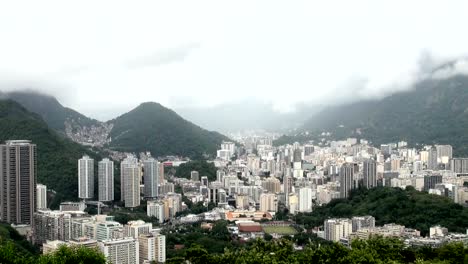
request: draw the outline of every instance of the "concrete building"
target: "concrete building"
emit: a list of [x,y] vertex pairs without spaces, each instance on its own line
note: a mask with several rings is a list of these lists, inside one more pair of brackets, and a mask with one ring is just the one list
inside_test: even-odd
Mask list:
[[312,210],[312,202],[313,196],[312,198],[313,193],[312,188],[308,187],[304,187],[299,189],[299,212],[311,212]]
[[158,190],[160,176],[159,175],[159,168],[161,165],[158,161],[153,158],[149,158],[143,162],[144,174],[144,185],[145,187],[144,192],[144,196],[148,198],[154,198],[158,196],[159,195]]
[[437,157],[438,163],[448,164],[452,158],[453,153],[453,149],[451,145],[436,145]]
[[47,186],[42,184],[37,184],[36,189],[36,194],[37,196],[36,201],[37,201],[36,205],[37,210],[46,209],[47,207]]
[[200,180],[199,173],[198,171],[191,171],[191,180],[195,182],[198,182]]
[[94,196],[94,160],[85,154],[81,159],[78,160],[78,197],[81,199],[92,199]]
[[125,201],[125,197],[126,185],[125,186],[126,181],[125,179],[126,173],[130,172],[132,170],[126,170],[126,168],[130,167],[134,169],[136,166],[138,169],[137,168],[138,172],[139,175],[138,161],[135,156],[130,155],[126,157],[121,163],[120,173],[121,173],[120,179],[121,187],[121,201]]
[[277,199],[276,194],[270,193],[264,193],[260,195],[260,211],[267,212],[277,212],[278,208],[278,203]]
[[357,216],[359,217],[354,217],[351,219],[352,223],[352,232],[355,232],[363,228],[374,228],[375,226],[375,218],[371,216]]
[[208,177],[206,176],[202,176],[200,182],[202,187],[203,186],[208,187],[209,181],[208,182]]
[[60,211],[84,211],[86,208],[86,204],[83,202],[62,202],[60,205]]
[[281,190],[281,183],[278,178],[272,177],[270,177],[262,181],[262,188],[270,193],[279,193]]
[[106,240],[98,243],[99,248],[106,258],[109,263],[114,264],[140,264],[139,253],[139,241],[133,238],[122,238],[124,239]]
[[166,241],[164,235],[156,234],[145,234],[139,236],[138,241],[139,239],[139,247],[140,263],[155,261],[157,263],[164,263],[166,260]]
[[124,176],[124,184],[125,190],[124,195],[125,207],[136,207],[140,205],[140,170],[137,164],[130,164],[123,167],[123,172],[121,172]]
[[166,219],[164,207],[164,203],[160,201],[148,201],[147,204],[147,215],[150,217],[155,217],[157,218],[159,223],[164,223],[165,219]]
[[137,238],[142,234],[149,234],[152,229],[153,228],[151,223],[147,223],[141,220],[136,220],[138,221],[129,221],[124,227],[124,237],[130,237]]
[[424,185],[423,190],[427,192],[428,191],[435,188],[436,184],[442,183],[442,175],[428,175],[424,176]]
[[354,182],[354,178],[355,164],[349,163],[344,163],[340,169],[339,178],[340,176],[340,197],[343,198],[348,198],[349,196],[350,191],[355,188]]
[[458,174],[464,174],[468,173],[468,158],[453,158],[451,161],[451,165],[450,167],[452,171]]
[[432,149],[428,150],[428,154],[427,169],[432,170],[438,170],[438,166],[437,151],[435,148],[430,148]]
[[34,212],[36,211],[36,190],[37,158],[36,145],[26,140],[10,140],[0,146],[0,220],[10,224],[32,224]]
[[325,239],[330,241],[339,242],[341,238],[347,238],[352,232],[352,221],[349,219],[329,219],[324,221],[324,231]]
[[71,230],[71,219],[72,215],[67,212],[56,211],[46,210],[40,210],[34,214],[34,223],[32,227],[33,233],[33,240],[34,244],[39,245],[46,243],[47,240],[57,240],[66,241],[70,240]]
[[110,201],[114,201],[114,162],[106,158],[98,163],[98,199],[103,202]]
[[236,196],[236,208],[239,209],[248,209],[249,207],[249,196],[247,195],[240,194]]
[[104,221],[106,222],[102,222],[96,223],[96,239],[97,241],[101,241],[118,238],[115,235],[115,231],[117,231],[122,230],[122,226],[120,223],[113,221]]
[[223,170],[217,170],[217,181],[223,183],[223,179],[226,175],[225,171]]
[[369,189],[375,187],[377,187],[377,169],[376,162],[373,160],[369,159],[364,161],[363,166],[363,173],[364,187],[368,188]]

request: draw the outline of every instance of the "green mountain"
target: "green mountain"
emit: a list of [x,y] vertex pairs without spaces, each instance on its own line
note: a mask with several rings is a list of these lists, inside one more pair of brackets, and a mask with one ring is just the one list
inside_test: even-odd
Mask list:
[[131,152],[151,151],[154,156],[173,155],[180,155],[195,158],[205,155],[213,155],[219,147],[222,141],[228,138],[216,132],[208,131],[182,118],[175,112],[157,103],[148,102],[140,105],[129,112],[120,116],[113,120],[107,122],[114,125],[110,133],[111,141],[109,147],[116,150]]
[[45,184],[49,188],[56,192],[53,203],[56,205],[62,200],[76,200],[78,196],[77,183],[77,160],[85,153],[93,157],[97,158],[96,154],[89,151],[88,149],[61,136],[47,126],[46,122],[37,114],[29,112],[26,108],[15,102],[10,100],[0,100],[0,143],[12,139],[26,139],[30,140],[37,145],[38,170],[37,175],[37,182]]
[[412,144],[452,144],[457,155],[464,155],[468,154],[468,91],[468,76],[458,75],[447,79],[427,79],[418,83],[411,90],[397,93],[379,100],[364,101],[328,108],[315,115],[305,123],[300,133],[293,136],[279,138],[278,143],[286,143],[320,138],[321,132],[331,132],[331,139],[341,139],[347,137],[353,137],[369,139],[376,145],[380,144],[405,140]]
[[66,124],[70,124],[73,128],[86,126],[87,127],[94,125],[99,125],[99,121],[87,117],[72,109],[62,106],[55,97],[32,91],[18,91],[14,92],[5,93],[1,96],[6,99],[10,99],[19,103],[31,112],[39,114],[49,126],[51,128],[61,132],[65,132]]

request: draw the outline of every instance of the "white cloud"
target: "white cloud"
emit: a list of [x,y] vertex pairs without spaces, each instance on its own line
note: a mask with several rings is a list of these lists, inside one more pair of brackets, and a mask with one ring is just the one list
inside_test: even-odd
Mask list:
[[[232,2],[216,1],[80,1],[72,4],[64,1],[10,1],[0,3],[0,82],[4,89],[16,89],[26,86],[34,86],[56,94],[69,106],[92,116],[106,119],[131,108],[143,101],[156,101],[171,107],[190,106],[207,106],[253,98],[271,103],[278,111],[292,111],[297,103],[334,103],[348,100],[381,96],[406,88],[419,78],[421,53],[427,51],[443,58],[468,54],[468,36],[463,33],[468,20],[465,14],[468,5],[466,1],[239,1]],[[460,65],[462,72],[466,73],[466,66]]]

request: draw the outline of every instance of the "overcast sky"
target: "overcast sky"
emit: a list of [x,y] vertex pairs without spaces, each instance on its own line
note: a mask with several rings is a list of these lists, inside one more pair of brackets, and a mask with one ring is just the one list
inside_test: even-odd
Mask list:
[[421,62],[468,55],[468,1],[271,1],[217,1],[75,1],[73,5],[68,1],[1,1],[0,6],[0,86],[2,90],[28,88],[40,89],[54,94],[66,105],[93,117],[101,119],[111,118],[145,101],[155,101],[172,108],[203,107],[250,98],[273,103],[278,111],[291,111],[297,103],[339,102],[351,98],[363,98],[383,95],[408,87],[420,70]]

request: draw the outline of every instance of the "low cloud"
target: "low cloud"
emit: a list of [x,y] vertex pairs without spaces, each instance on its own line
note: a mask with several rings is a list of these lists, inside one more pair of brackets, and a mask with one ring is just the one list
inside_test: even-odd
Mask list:
[[190,54],[192,52],[201,46],[197,43],[193,43],[171,49],[163,50],[159,51],[152,54],[141,56],[127,61],[122,64],[129,69],[137,69],[149,67],[156,67],[173,63],[179,62],[183,62]]

